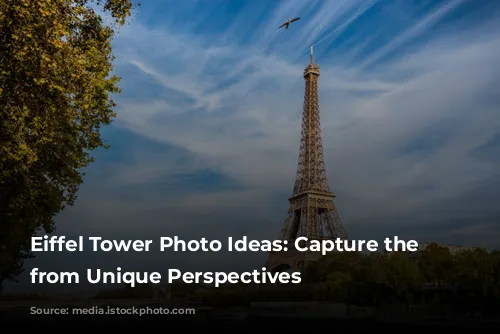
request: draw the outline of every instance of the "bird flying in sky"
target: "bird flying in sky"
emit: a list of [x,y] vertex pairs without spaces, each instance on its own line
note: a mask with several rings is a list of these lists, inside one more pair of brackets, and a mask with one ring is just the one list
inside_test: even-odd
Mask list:
[[290,19],[284,23],[280,26],[279,27],[278,29],[285,27],[285,29],[288,29],[290,24],[296,21],[300,20],[300,17],[298,17],[296,18]]

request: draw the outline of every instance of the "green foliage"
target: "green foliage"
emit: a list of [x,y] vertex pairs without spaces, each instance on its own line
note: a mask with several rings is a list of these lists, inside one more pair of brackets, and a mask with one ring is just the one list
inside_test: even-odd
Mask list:
[[132,3],[127,0],[92,1],[88,0],[0,0],[0,218],[0,281],[14,278],[20,271],[23,260],[30,255],[22,250],[29,249],[29,238],[41,228],[50,233],[54,227],[54,216],[75,201],[78,188],[82,182],[83,170],[92,160],[91,151],[104,146],[100,133],[101,126],[109,124],[114,117],[112,94],[120,91],[117,86],[118,78],[111,75],[113,58],[111,41],[115,33],[114,28],[103,24],[102,18],[93,9],[97,6],[105,13],[110,14],[120,26],[131,13]]
[[488,305],[492,309],[500,306],[500,252],[489,253],[481,249],[462,251],[452,255],[447,248],[432,245],[425,250],[413,254],[402,252],[361,254],[354,252],[333,252],[310,264],[302,272],[303,283],[295,285],[259,285],[258,290],[253,287],[239,287],[231,286],[204,291],[198,295],[200,301],[221,305],[240,305],[252,302],[279,301],[326,301],[341,302],[357,305],[380,305],[388,302],[423,303],[435,302],[444,303],[460,303],[472,306]]
[[450,283],[452,280],[452,273],[454,264],[453,261],[453,257],[448,248],[438,246],[437,244],[431,244],[421,253],[420,262],[421,270],[422,274],[427,281],[431,281],[432,280],[439,285]]
[[500,263],[498,256],[492,255],[481,249],[478,249],[473,251],[458,253],[456,257],[457,266],[456,270],[455,279],[456,283],[481,297],[485,297],[492,294],[497,294],[500,287],[500,282],[496,279],[500,273],[498,271]]
[[149,299],[153,297],[154,293],[153,287],[148,284],[139,284],[132,288],[130,285],[125,285],[124,287],[116,289],[108,289],[99,291],[95,297],[97,299]]

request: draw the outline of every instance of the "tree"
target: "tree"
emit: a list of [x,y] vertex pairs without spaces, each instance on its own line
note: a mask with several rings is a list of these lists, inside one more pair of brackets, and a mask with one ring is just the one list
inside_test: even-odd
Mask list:
[[419,268],[411,259],[408,253],[400,252],[394,252],[392,253],[384,254],[384,256],[379,257],[380,261],[380,265],[384,273],[382,283],[384,284],[393,291],[396,297],[404,298],[405,301],[409,303],[412,293],[421,286],[421,282],[422,284]]
[[454,265],[453,261],[453,257],[448,248],[440,246],[436,244],[430,244],[420,255],[420,269],[427,283],[437,283],[438,286],[451,282],[452,278]]
[[456,281],[461,287],[470,291],[479,299],[484,300],[485,298],[494,296],[497,284],[496,277],[496,257],[494,254],[490,254],[482,249],[476,249],[461,252],[456,255]]
[[[132,3],[128,0],[6,0],[0,2],[0,270],[0,284],[6,279],[12,279],[19,273],[24,259],[29,256],[30,239],[40,228],[49,234],[54,228],[54,216],[75,201],[78,188],[83,181],[83,169],[92,162],[91,151],[105,146],[100,133],[101,126],[111,123],[115,115],[113,111],[114,103],[110,95],[119,92],[117,76],[111,76],[113,56],[111,42],[117,27],[124,24],[132,9]],[[92,9],[97,8],[113,17],[116,24],[104,25],[101,16]]]
[[317,261],[307,264],[303,273],[303,281],[310,283],[316,283],[325,281],[329,279],[329,275],[333,273],[341,273],[350,276],[358,270],[358,268],[363,260],[363,255],[358,252],[331,252],[321,258]]

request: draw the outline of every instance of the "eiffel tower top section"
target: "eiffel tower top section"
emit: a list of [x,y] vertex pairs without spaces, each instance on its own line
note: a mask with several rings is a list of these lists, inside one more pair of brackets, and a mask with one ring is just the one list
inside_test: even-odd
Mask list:
[[[319,66],[314,63],[314,58],[313,47],[311,44],[310,49],[310,62],[306,67],[304,70],[304,77],[307,81],[307,77],[308,76],[312,74],[319,76],[320,75]],[[307,84],[307,82],[306,81],[306,86]]]
[[310,62],[304,70],[305,89],[302,120],[301,136],[301,140],[297,172],[292,198],[308,193],[314,193],[333,197],[329,187],[324,160],[320,120],[320,116],[318,90],[318,81],[320,73],[319,66],[314,63],[313,46],[311,46],[310,53]]

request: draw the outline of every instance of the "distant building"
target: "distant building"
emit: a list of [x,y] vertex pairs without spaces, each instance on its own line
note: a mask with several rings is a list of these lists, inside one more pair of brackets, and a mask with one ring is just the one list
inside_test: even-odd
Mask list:
[[454,255],[459,252],[466,251],[471,251],[479,248],[475,247],[468,247],[461,245],[446,245],[434,243],[420,243],[419,246],[419,251],[422,251],[429,247],[430,245],[435,244],[440,247],[447,248],[450,252],[450,253]]

